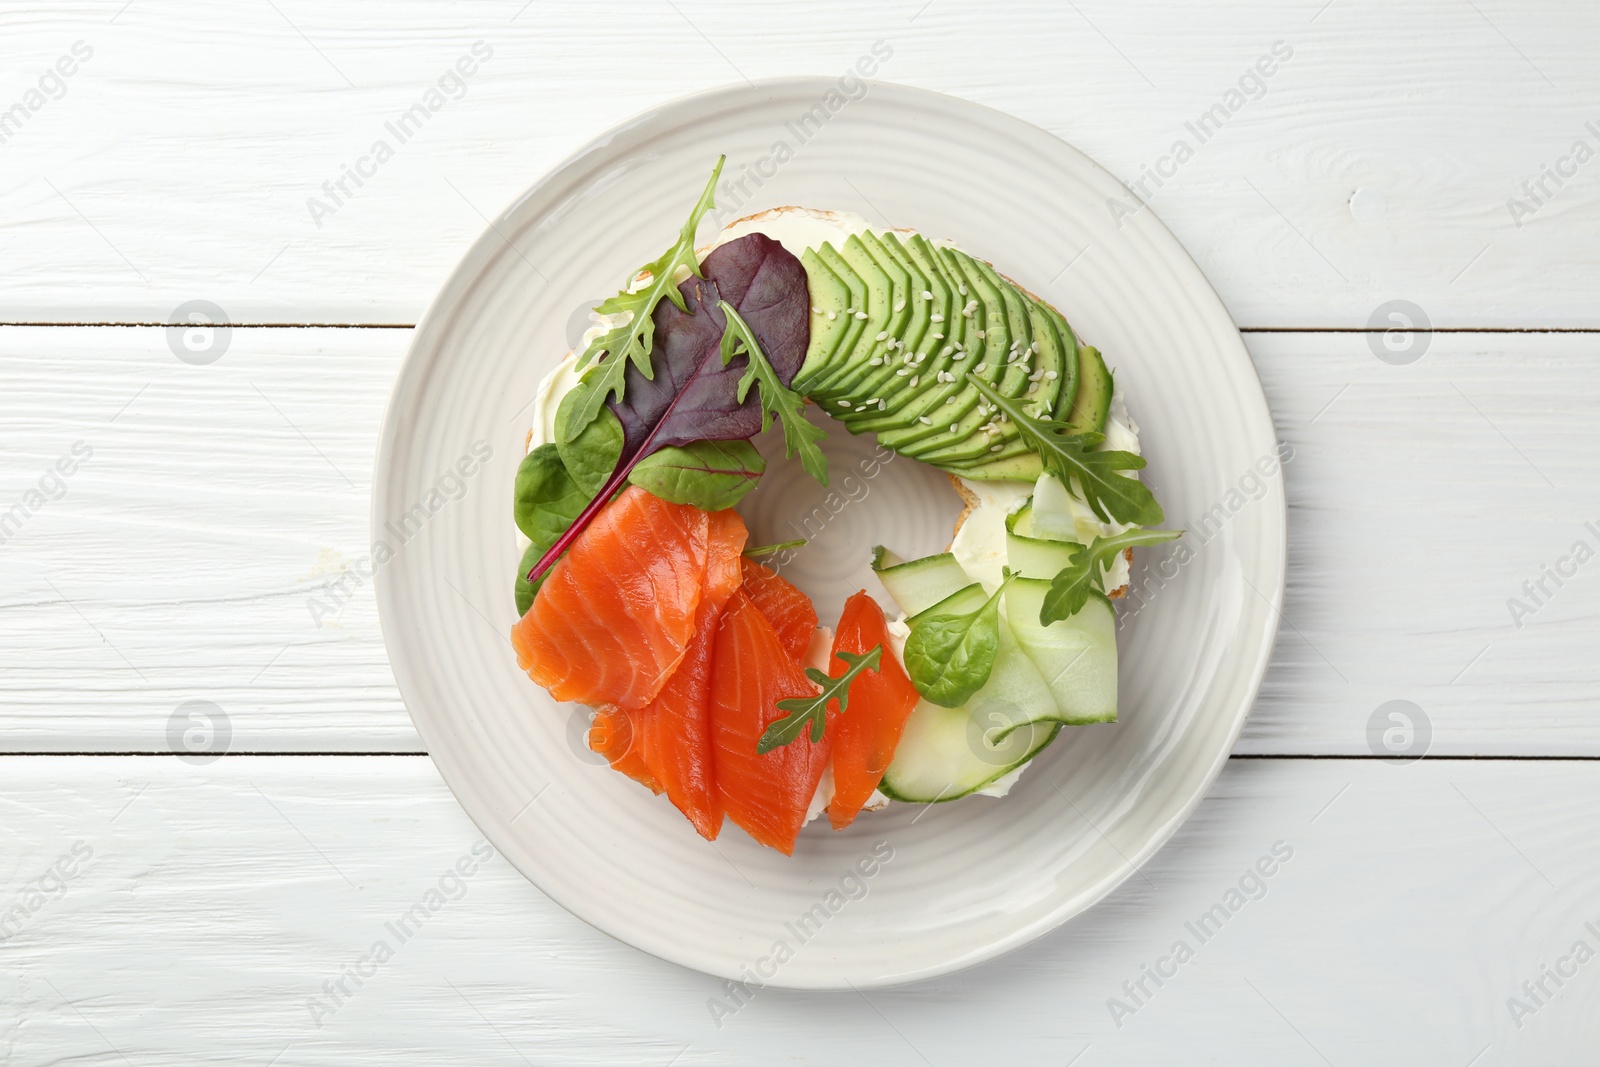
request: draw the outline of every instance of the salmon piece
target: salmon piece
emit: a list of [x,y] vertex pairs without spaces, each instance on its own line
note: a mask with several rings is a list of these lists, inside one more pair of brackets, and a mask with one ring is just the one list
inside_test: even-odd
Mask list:
[[731,510],[709,514],[707,571],[693,635],[683,657],[659,693],[648,705],[631,713],[618,708],[604,709],[590,732],[590,746],[610,760],[612,767],[659,793],[664,792],[704,838],[715,840],[725,819],[715,780],[708,707],[713,643],[723,606],[743,580],[739,561],[748,535],[740,517]]
[[829,705],[827,735],[831,738],[834,793],[827,810],[833,829],[839,830],[851,824],[876,788],[894,754],[907,720],[920,697],[894,652],[883,610],[864,590],[848,598],[840,619],[827,672],[837,678],[850,668],[836,654],[842,650],[859,656],[882,644],[879,669],[860,672],[849,688],[846,710],[839,712],[837,699]]
[[627,775],[659,795],[664,789],[646,765],[642,746],[638,745],[631,714],[621,708],[610,706],[599,709],[589,728],[588,742],[591,749],[607,759],[612,768]]
[[576,701],[595,706],[611,704],[626,710],[640,709],[656,697],[686,652],[698,621],[698,610],[706,582],[711,521],[708,513],[692,506],[668,503],[638,487],[630,487],[600,513],[550,571],[528,612],[513,626],[512,641],[520,667],[559,701]]
[[813,745],[808,735],[763,755],[756,752],[758,741],[770,723],[786,715],[775,706],[779,700],[815,695],[817,687],[806,677],[800,664],[786,651],[775,628],[744,588],[731,597],[715,630],[709,709],[717,786],[726,815],[758,842],[790,855],[828,760],[830,738]]
[[782,646],[792,659],[802,660],[818,623],[818,616],[810,599],[793,585],[766,566],[745,558],[742,562],[745,592],[777,632]]

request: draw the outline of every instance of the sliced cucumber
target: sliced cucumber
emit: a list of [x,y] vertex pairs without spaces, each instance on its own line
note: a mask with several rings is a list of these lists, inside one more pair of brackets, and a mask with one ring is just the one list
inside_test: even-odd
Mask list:
[[1106,597],[1094,592],[1082,610],[1067,619],[1045,625],[1040,624],[1041,605],[1051,583],[1039,578],[1020,578],[1013,581],[1005,594],[1005,616],[1015,640],[1045,680],[1059,712],[1059,722],[1074,725],[1115,721],[1117,712],[1117,660],[1115,613]]
[[[879,789],[892,798],[926,803],[953,799],[975,792],[1025,763],[1056,737],[1062,716],[1050,687],[1002,617],[999,647],[989,681],[962,708],[948,709],[924,700],[914,709]],[[937,610],[973,610],[987,598],[976,584],[937,606]],[[950,603],[965,599],[964,606]]]
[[910,614],[908,621],[913,627],[920,621],[938,615],[951,615],[970,614],[984,607],[990,596],[979,583],[970,583],[948,596],[914,614]]
[[1040,539],[1062,541],[1079,541],[1073,498],[1062,481],[1049,472],[1040,475],[1035,487],[1029,536]]
[[1013,730],[996,745],[967,708],[945,708],[922,700],[909,717],[892,761],[877,789],[895,801],[929,803],[953,800],[972,794],[1023,765],[1052,741],[1060,729],[1059,723],[1037,723]]
[[971,584],[972,580],[949,552],[906,562],[880,546],[875,552],[873,568],[889,594],[908,616],[915,615],[935,605]]
[[1071,557],[1076,547],[1074,542],[1044,539],[1030,536],[1033,526],[1031,497],[1029,502],[1008,516],[1006,523],[1007,561],[1010,568],[1026,578],[1051,579],[1071,563]]

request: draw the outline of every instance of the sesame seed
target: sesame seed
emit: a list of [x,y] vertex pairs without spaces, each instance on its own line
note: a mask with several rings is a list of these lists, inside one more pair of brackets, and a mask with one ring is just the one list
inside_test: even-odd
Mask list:
[[880,341],[884,341],[888,336],[888,331],[880,331],[876,336],[875,340]]
[[844,314],[849,315],[854,314],[856,310],[854,307],[848,307],[844,310]]
[[847,408],[850,407],[850,403],[847,399],[838,401],[838,405],[843,408]]
[[959,361],[966,358],[967,353],[963,351],[956,351],[952,357],[953,361]]
[[931,419],[925,416],[919,416],[918,419],[919,423],[926,425],[932,425]]
[[915,362],[919,364],[923,362],[927,359],[928,354],[927,352],[917,354]]
[[909,387],[915,388],[919,382],[920,376],[912,376],[908,383]]
[[933,300],[933,294],[928,290],[924,290],[921,295],[924,300]]
[[812,306],[811,310],[813,314],[822,314],[823,312],[821,308],[817,306]]
[[868,318],[868,313],[861,311],[857,311],[855,314],[855,318],[859,320],[864,320]]
[[895,303],[893,310],[896,312],[902,311],[905,307],[905,300],[903,299]]
[[882,366],[884,362],[884,357],[875,357],[869,360],[869,366]]
[[836,312],[830,311],[826,313],[827,319],[831,321],[837,318]]
[[959,428],[959,423],[952,423],[950,427],[950,432],[954,433],[958,432]]
[[911,373],[908,368],[901,368],[896,371],[896,376],[905,376]]
[[930,316],[930,321],[936,323],[944,321],[944,316],[939,314],[934,314]]
[[1044,376],[1050,380],[1054,380],[1058,378],[1058,372],[1049,369]]
[[1004,446],[999,444],[997,444],[990,447],[990,452],[997,452],[1002,451]]
[[886,401],[881,399],[877,400],[877,407],[880,412],[886,410]]
[[854,408],[855,413],[859,413],[865,410],[867,406],[866,404],[861,404]]
[[939,353],[941,359],[942,358],[950,355],[954,350],[952,346],[947,345],[942,347]]
[[967,295],[967,290],[965,284],[958,283],[958,291],[962,296]]
[[915,361],[915,352],[906,352],[903,361],[909,365]]
[[987,363],[981,362],[974,367],[974,371],[980,373],[987,370]]
[[929,335],[930,339],[939,340],[944,339],[945,335],[942,333],[936,332]]
[[986,330],[977,330],[975,336],[979,339],[984,339],[986,336]]

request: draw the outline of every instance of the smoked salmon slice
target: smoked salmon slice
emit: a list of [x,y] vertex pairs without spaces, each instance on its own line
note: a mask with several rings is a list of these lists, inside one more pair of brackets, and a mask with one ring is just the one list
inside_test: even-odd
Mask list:
[[836,678],[845,673],[849,665],[835,654],[842,651],[861,655],[882,644],[879,669],[862,671],[850,685],[845,712],[838,712],[837,700],[829,704],[827,736],[831,737],[834,792],[827,813],[835,831],[852,823],[879,783],[894,754],[906,722],[920,697],[893,651],[883,610],[864,590],[848,598],[839,622],[827,673]]
[[591,749],[606,758],[613,769],[627,775],[657,794],[663,792],[663,787],[646,765],[642,745],[637,743],[631,713],[614,706],[608,706],[598,710],[591,724],[588,739]]
[[757,743],[769,724],[785,714],[776,707],[778,700],[815,695],[817,690],[794,657],[786,652],[775,628],[743,588],[729,600],[715,633],[710,690],[709,712],[717,785],[726,814],[759,843],[791,855],[809,806],[828,761],[830,737],[814,745],[807,736],[764,754],[757,754]]
[[[549,573],[528,612],[513,626],[512,641],[520,666],[558,700],[638,710],[655,698],[683,657],[698,623],[698,611],[707,579],[711,523],[710,514],[692,506],[669,503],[638,487],[630,487],[600,513]],[[719,560],[725,572],[729,561]]]
[[641,781],[640,765],[657,792],[664,790],[672,802],[704,838],[714,841],[721,829],[724,813],[716,782],[709,713],[712,661],[716,631],[725,604],[741,583],[740,555],[747,537],[742,520],[732,511],[711,512],[706,583],[698,610],[695,631],[684,656],[656,698],[645,707],[629,715],[632,750],[611,765]]
[[792,659],[803,660],[818,622],[818,617],[810,598],[772,570],[755,561],[743,558],[744,589],[756,606],[767,618],[777,633],[782,646]]

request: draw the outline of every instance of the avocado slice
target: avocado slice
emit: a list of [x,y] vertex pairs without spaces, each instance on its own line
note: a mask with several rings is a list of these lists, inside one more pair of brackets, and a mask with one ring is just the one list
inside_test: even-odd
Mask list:
[[[939,353],[948,340],[932,336],[945,333],[957,298],[952,281],[937,268],[933,259],[912,254],[896,240],[894,245],[926,285],[912,296],[914,301],[925,306],[926,328],[915,345],[908,341],[903,351],[897,349],[891,362],[874,382],[872,396],[886,400],[884,411],[868,410],[852,428],[854,432],[876,432],[882,435],[885,431],[916,424],[916,414],[907,410],[920,400],[924,388],[936,382],[936,367],[940,365]],[[926,355],[923,361],[907,363],[905,356]],[[884,242],[885,251],[891,251],[889,244]]]
[[865,328],[857,338],[854,349],[832,364],[813,384],[814,389],[840,399],[852,399],[852,384],[868,373],[870,359],[884,354],[886,347],[879,334],[896,337],[906,318],[905,311],[895,312],[894,307],[903,307],[907,279],[886,271],[881,263],[869,253],[857,235],[844,240],[837,252],[867,284],[867,305],[859,309],[868,312]]
[[1080,382],[1076,397],[1066,420],[1079,430],[1103,433],[1107,418],[1114,385],[1113,377],[1097,349],[1082,345],[1079,349],[1080,367]]
[[[978,410],[984,397],[969,384],[969,375],[977,374],[994,386],[1005,372],[1000,365],[987,363],[984,357],[989,342],[976,336],[981,324],[987,320],[985,297],[975,278],[962,270],[962,264],[941,255],[930,245],[925,249],[946,273],[954,287],[960,304],[955,313],[960,335],[950,339],[962,342],[962,359],[957,361],[953,352],[942,366],[956,375],[956,381],[939,386],[923,402],[906,409],[910,417],[928,417],[928,423],[912,426],[907,422],[905,431],[891,440],[880,434],[880,439],[914,457],[963,442],[973,443],[972,436],[989,418]],[[975,305],[972,316],[961,314],[969,305]]]
[[[897,376],[905,352],[914,352],[927,332],[933,310],[920,294],[928,288],[927,281],[909,262],[892,255],[880,237],[868,233],[861,235],[862,246],[882,264],[885,271],[904,279],[904,286],[899,289],[895,305],[897,318],[881,348],[858,371],[846,393],[854,401],[855,410],[839,415],[853,434],[867,432],[859,423],[883,417],[893,397],[901,391],[907,376]],[[879,411],[878,400],[885,400],[885,411]],[[891,348],[889,341],[901,342]]]
[[[824,376],[835,367],[850,360],[866,325],[866,321],[857,317],[856,312],[865,312],[868,302],[867,284],[831,245],[823,244],[816,249],[817,256],[849,290],[849,303],[836,316],[846,324],[834,356],[821,372]],[[819,388],[816,382],[809,380],[794,386],[799,391],[812,396],[820,402],[831,398],[827,392]]]
[[1047,302],[1040,300],[1035,302],[1052,325],[1062,345],[1063,356],[1061,377],[1063,383],[1057,395],[1050,417],[1064,421],[1075,400],[1081,378],[1081,357],[1076,334],[1057,310]]
[[1030,450],[1008,455],[997,454],[995,459],[969,465],[946,465],[939,468],[958,476],[977,481],[987,480],[1036,481],[1043,470],[1043,464],[1037,453]]
[[928,256],[914,256],[910,250],[902,248],[902,253],[929,271],[930,283],[944,294],[936,301],[938,322],[930,322],[930,328],[921,349],[926,358],[914,365],[915,387],[906,382],[909,392],[903,393],[901,401],[872,424],[883,444],[903,451],[908,442],[945,430],[937,428],[933,415],[937,414],[941,424],[947,426],[956,413],[940,411],[947,397],[958,394],[962,387],[958,381],[939,382],[941,372],[959,372],[967,358],[965,346],[977,343],[969,333],[972,325],[960,313],[965,297],[960,291],[965,281],[947,271],[947,266],[928,250]]
[[800,258],[807,275],[811,311],[809,343],[806,356],[795,378],[795,385],[798,390],[805,383],[816,379],[820,372],[833,360],[848,327],[848,321],[844,317],[844,309],[850,305],[850,290],[838,276],[822,262],[813,250],[807,248]]

